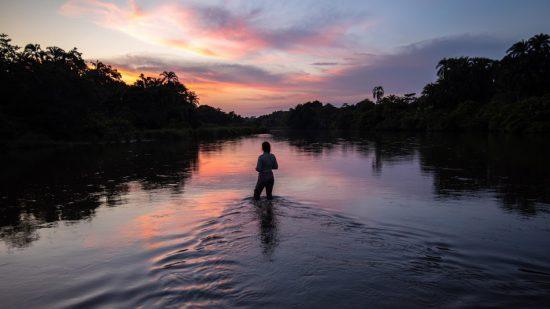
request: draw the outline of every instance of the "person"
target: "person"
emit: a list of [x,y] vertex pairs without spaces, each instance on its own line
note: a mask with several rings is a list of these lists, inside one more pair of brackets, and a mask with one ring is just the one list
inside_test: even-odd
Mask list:
[[254,199],[259,200],[262,192],[265,187],[266,191],[267,199],[269,200],[273,199],[272,192],[274,184],[274,176],[272,170],[278,169],[278,164],[275,156],[271,152],[271,148],[270,143],[266,141],[262,143],[263,154],[259,156],[257,163],[256,170],[258,173],[258,180],[254,190]]

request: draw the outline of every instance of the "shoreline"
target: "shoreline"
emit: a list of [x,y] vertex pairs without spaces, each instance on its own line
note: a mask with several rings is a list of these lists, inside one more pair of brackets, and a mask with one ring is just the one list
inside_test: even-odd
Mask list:
[[161,141],[174,141],[200,139],[200,140],[219,139],[251,135],[256,134],[269,133],[268,129],[249,126],[237,127],[208,127],[193,129],[170,129],[148,130],[139,132],[125,133],[123,137],[114,139],[80,140],[73,141],[65,140],[53,140],[45,139],[41,140],[29,139],[8,140],[0,141],[0,153],[7,150],[34,149],[56,147],[67,147],[85,145],[109,145],[124,144],[145,143]]

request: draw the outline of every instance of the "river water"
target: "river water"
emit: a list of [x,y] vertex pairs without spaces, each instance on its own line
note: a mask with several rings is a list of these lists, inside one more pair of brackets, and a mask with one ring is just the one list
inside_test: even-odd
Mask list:
[[[199,142],[147,143],[130,145],[84,146],[53,150],[23,151],[2,157],[0,204],[0,296],[2,308],[125,307],[180,307],[184,306],[261,307],[461,307],[548,306],[550,302],[550,149],[544,137],[441,135],[392,135],[357,137],[261,135],[230,140]],[[262,140],[270,141],[281,168],[275,173],[274,201],[255,202],[250,198],[257,177],[254,168]]]

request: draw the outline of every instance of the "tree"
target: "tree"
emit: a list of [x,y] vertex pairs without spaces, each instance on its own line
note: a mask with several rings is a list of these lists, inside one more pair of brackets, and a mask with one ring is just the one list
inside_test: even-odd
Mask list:
[[98,60],[90,62],[90,67],[86,73],[86,77],[90,78],[95,82],[99,84],[105,85],[119,83],[121,82],[122,75],[115,69],[111,66],[103,63]]
[[491,59],[476,57],[461,57],[457,58],[445,58],[440,61],[436,67],[437,71],[438,80],[434,83],[427,85],[423,92],[435,105],[449,107],[453,107],[457,104],[467,100],[478,101],[486,100],[493,95],[495,86],[494,84],[497,62]]
[[38,44],[27,44],[24,49],[22,56],[27,59],[38,63],[43,62],[45,54],[44,53],[41,48],[42,47]]
[[373,88],[372,92],[373,98],[375,98],[378,103],[383,97],[384,95],[384,90],[382,86],[377,86]]
[[541,33],[534,36],[528,40],[528,43],[530,51],[533,51],[537,53],[542,53],[547,52],[550,48],[550,35],[544,34]]
[[179,82],[179,80],[177,76],[174,72],[170,71],[171,72],[164,71],[162,74],[161,72],[162,82],[171,83],[175,83]]
[[416,93],[407,93],[405,94],[404,95],[403,100],[408,104],[414,103],[415,102],[417,98],[416,97]]
[[517,100],[535,95],[542,95],[550,91],[550,36],[546,34],[537,34],[526,41],[524,40],[516,43],[507,51],[507,55],[499,62],[500,66],[499,73],[497,77],[497,83],[500,91]]
[[[19,139],[28,135],[33,139],[70,140],[92,140],[125,137],[147,130],[195,128],[200,124],[197,115],[198,96],[181,82],[174,72],[164,71],[157,77],[151,77],[141,74],[139,79],[132,85],[125,84],[116,68],[97,60],[86,62],[76,47],[68,51],[54,46],[43,49],[37,44],[27,44],[24,49],[12,45],[9,36],[0,33],[0,84],[4,85],[0,105],[0,140]],[[244,119],[234,113],[226,113],[220,110],[215,113],[228,125],[243,123]]]
[[11,39],[5,34],[0,34],[0,62],[3,64],[12,63],[16,61],[18,56],[17,52],[19,49],[19,47],[11,44]]
[[524,56],[528,52],[529,48],[529,44],[524,40],[522,40],[512,45],[507,51],[507,55],[512,58],[516,58]]

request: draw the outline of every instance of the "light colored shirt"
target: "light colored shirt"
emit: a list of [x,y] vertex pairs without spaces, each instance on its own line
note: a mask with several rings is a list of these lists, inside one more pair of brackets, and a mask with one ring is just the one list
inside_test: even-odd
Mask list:
[[263,154],[259,156],[256,168],[256,171],[263,174],[267,174],[271,173],[272,175],[272,170],[274,170],[278,169],[278,164],[276,158],[273,154],[266,152],[263,153]]

